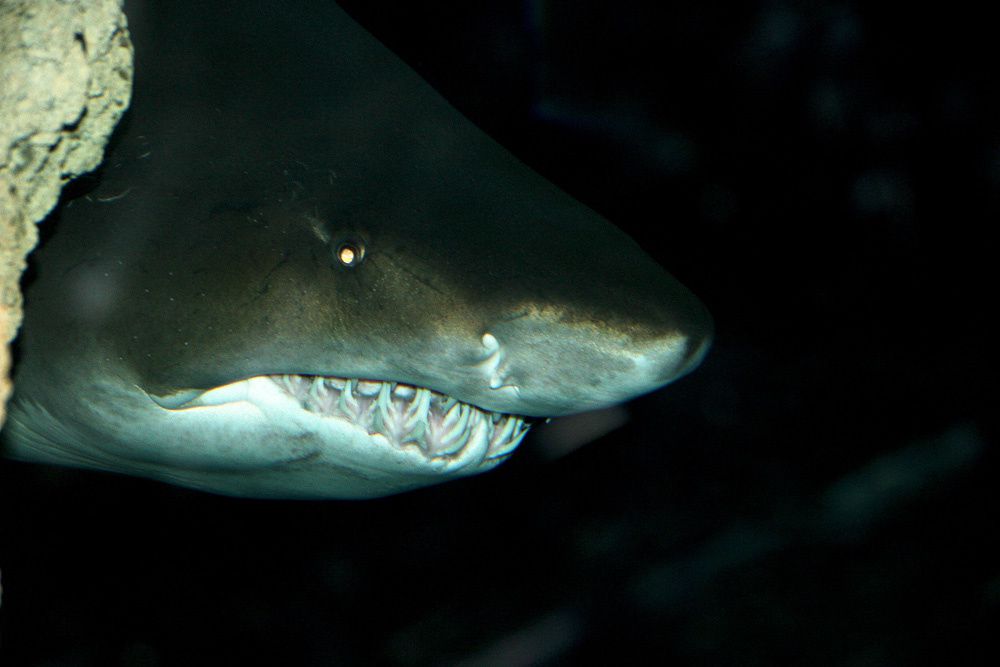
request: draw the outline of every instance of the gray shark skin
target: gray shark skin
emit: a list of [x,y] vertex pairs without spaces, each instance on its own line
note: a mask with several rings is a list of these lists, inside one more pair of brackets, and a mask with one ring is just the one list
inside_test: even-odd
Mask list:
[[536,174],[464,118],[416,74],[333,4],[305,13],[279,3],[203,3],[206,14],[171,16],[173,3],[127,5],[137,53],[134,105],[111,147],[93,189],[65,205],[52,236],[36,256],[37,279],[28,288],[14,398],[2,446],[13,458],[123,472],[229,495],[296,498],[356,498],[386,495],[489,469],[511,454],[533,418],[553,417],[613,405],[663,386],[697,366],[709,344],[713,324],[704,306],[618,229]]

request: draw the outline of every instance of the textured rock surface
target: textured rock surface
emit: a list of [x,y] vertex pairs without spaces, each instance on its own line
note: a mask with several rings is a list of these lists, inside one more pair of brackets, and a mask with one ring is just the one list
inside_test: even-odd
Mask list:
[[25,265],[25,257],[37,240],[36,223],[43,219],[57,202],[61,188],[69,180],[96,167],[101,160],[105,143],[129,103],[132,73],[132,49],[120,0],[0,0],[0,345],[0,424],[9,390],[9,344],[21,321],[21,298],[18,282]]

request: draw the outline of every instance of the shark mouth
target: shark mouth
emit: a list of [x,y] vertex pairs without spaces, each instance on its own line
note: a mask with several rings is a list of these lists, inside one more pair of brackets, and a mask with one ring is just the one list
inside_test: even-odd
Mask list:
[[380,435],[397,448],[416,448],[428,459],[452,459],[461,456],[469,446],[480,447],[487,443],[483,461],[494,464],[509,456],[522,440],[531,426],[524,417],[484,410],[429,389],[396,382],[349,379],[328,376],[286,375],[264,376],[285,393],[295,399],[303,409],[322,417],[343,420],[367,431],[369,435]]

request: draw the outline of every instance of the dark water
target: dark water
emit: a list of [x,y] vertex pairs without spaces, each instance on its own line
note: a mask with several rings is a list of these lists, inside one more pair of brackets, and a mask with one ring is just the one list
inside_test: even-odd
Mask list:
[[757,2],[737,8],[703,3],[604,2],[402,3],[350,1],[342,4],[479,124],[551,179],[622,227],[709,304],[717,320],[717,344],[701,369],[676,385],[628,405],[629,422],[611,434],[561,457],[544,437],[528,438],[519,455],[494,474],[371,502],[284,503],[234,500],[113,476],[0,463],[0,563],[4,578],[0,665],[390,664],[577,664],[609,656],[622,663],[871,665],[990,664],[1000,655],[1000,550],[994,544],[999,517],[992,326],[995,245],[985,235],[997,221],[1000,150],[992,25],[981,16],[938,8],[897,13],[860,3],[813,2],[804,8]]

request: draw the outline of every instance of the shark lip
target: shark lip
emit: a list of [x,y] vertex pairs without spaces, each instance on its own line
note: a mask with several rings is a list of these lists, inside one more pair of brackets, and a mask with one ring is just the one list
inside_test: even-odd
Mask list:
[[273,374],[252,377],[201,392],[183,392],[170,397],[150,397],[167,410],[180,410],[221,405],[242,401],[259,402],[285,398],[284,404],[294,401],[299,410],[326,419],[338,420],[365,430],[375,440],[383,440],[396,449],[420,452],[428,461],[448,461],[466,456],[470,449],[482,449],[480,456],[484,464],[494,465],[509,457],[528,431],[532,422],[527,417],[485,410],[430,389],[398,382],[299,374]]

